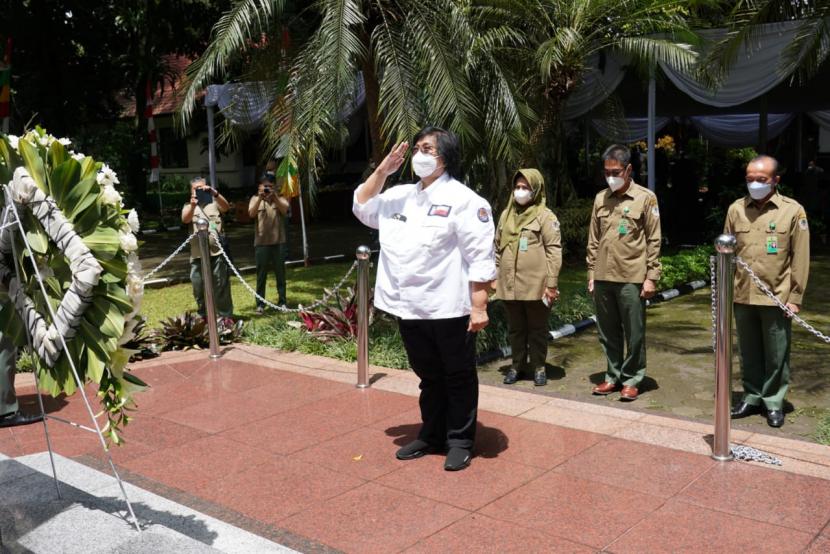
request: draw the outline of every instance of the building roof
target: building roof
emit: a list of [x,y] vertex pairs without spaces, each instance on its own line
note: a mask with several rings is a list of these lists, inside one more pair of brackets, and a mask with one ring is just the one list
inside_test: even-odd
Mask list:
[[[184,74],[187,67],[194,61],[190,57],[174,54],[162,55],[162,59],[167,67],[169,74],[161,87],[156,86],[153,97],[153,112],[154,116],[174,114],[178,109],[184,96]],[[135,96],[122,96],[118,100],[122,107],[121,117],[130,118],[136,116]],[[197,100],[201,100],[206,92],[200,91],[197,96]]]

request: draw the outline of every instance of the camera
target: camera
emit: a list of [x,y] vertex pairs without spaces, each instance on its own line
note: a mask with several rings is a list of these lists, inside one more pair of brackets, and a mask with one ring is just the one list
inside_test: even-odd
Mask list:
[[266,194],[270,194],[271,192],[271,188],[269,187],[264,187],[263,191],[265,195]]

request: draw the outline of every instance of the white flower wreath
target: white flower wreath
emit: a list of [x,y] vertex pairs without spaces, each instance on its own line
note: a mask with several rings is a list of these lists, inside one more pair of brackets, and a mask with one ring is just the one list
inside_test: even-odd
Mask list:
[[[39,128],[19,137],[0,135],[0,182],[14,202],[26,235],[26,241],[11,227],[0,235],[0,331],[10,337],[20,347],[25,347],[27,330],[38,359],[38,380],[42,389],[54,395],[75,393],[76,387],[69,360],[74,363],[82,382],[96,382],[108,419],[105,429],[110,439],[118,444],[120,430],[129,420],[126,414],[132,403],[132,394],[146,386],[125,368],[132,352],[123,347],[133,338],[143,294],[143,284],[135,234],[139,227],[138,214],[123,209],[122,196],[115,187],[120,183],[114,170],[89,156],[67,149],[71,141],[54,137]],[[37,266],[47,292],[45,297],[34,274]],[[46,306],[47,302],[56,308],[54,322]],[[63,349],[61,336],[66,340],[67,350]],[[4,282],[9,293],[3,295]]]

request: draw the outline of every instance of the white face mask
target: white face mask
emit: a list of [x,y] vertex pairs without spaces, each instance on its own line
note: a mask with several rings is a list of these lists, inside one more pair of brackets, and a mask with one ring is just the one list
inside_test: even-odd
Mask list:
[[606,176],[606,181],[610,189],[615,192],[621,188],[624,185],[625,181],[622,177]]
[[752,181],[754,182],[747,183],[747,188],[750,195],[752,199],[756,200],[760,200],[766,197],[771,193],[772,189],[772,185],[769,183],[763,183],[756,181]]
[[514,189],[514,193],[513,193],[515,201],[520,205],[525,205],[531,201],[532,195],[532,191],[525,189]]
[[429,155],[419,151],[412,156],[412,166],[415,173],[418,177],[423,178],[430,176],[436,171],[438,163],[437,157]]

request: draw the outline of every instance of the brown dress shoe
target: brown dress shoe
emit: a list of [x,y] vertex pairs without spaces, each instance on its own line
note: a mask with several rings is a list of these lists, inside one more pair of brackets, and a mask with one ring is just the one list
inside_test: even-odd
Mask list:
[[619,389],[619,385],[615,383],[604,382],[592,388],[592,393],[598,395],[606,395],[614,392]]
[[637,399],[638,395],[638,389],[633,386],[623,386],[621,393],[621,399],[628,400],[632,401]]

